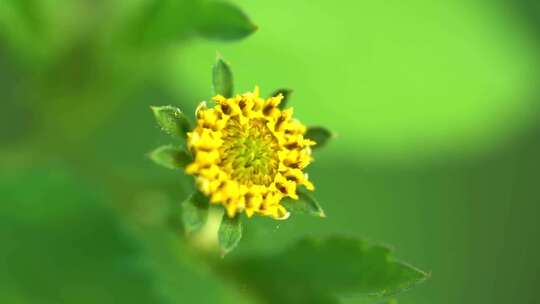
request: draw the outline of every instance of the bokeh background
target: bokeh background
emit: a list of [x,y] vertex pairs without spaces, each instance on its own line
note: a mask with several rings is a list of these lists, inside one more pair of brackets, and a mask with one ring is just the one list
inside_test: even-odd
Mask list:
[[278,252],[305,235],[345,235],[393,245],[398,257],[432,274],[429,281],[399,297],[399,303],[538,303],[536,290],[540,283],[539,205],[540,197],[540,7],[536,1],[436,0],[334,1],[234,0],[259,27],[257,33],[238,41],[216,41],[200,35],[194,29],[200,18],[193,10],[194,1],[173,1],[160,6],[158,0],[74,1],[42,0],[1,0],[0,5],[0,303],[249,303],[250,286],[233,286],[195,258],[184,255],[176,234],[161,233],[160,224],[188,194],[191,181],[181,173],[158,168],[145,155],[156,146],[169,142],[156,126],[148,106],[174,104],[191,114],[198,103],[211,97],[211,68],[217,50],[232,64],[239,93],[259,85],[264,95],[281,86],[295,89],[291,101],[296,113],[307,125],[324,125],[338,133],[338,138],[317,155],[309,174],[317,186],[317,194],[328,216],[327,220],[298,216],[282,223],[259,218],[248,223],[245,238],[233,255],[265,254]]

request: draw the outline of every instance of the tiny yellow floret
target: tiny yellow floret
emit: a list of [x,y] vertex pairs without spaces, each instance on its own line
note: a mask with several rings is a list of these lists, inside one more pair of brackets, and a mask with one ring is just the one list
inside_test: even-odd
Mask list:
[[212,98],[217,104],[209,109],[204,101],[196,110],[197,124],[193,131],[188,133],[188,146],[194,155],[194,161],[186,167],[186,173],[195,175],[199,190],[209,197],[211,203],[223,205],[228,215],[233,218],[237,213],[245,212],[248,217],[257,214],[285,220],[290,214],[280,203],[283,198],[288,197],[298,200],[297,187],[301,185],[312,191],[314,187],[303,170],[312,160],[310,147],[316,143],[303,137],[307,128],[293,117],[293,108],[281,110],[278,106],[284,97],[280,94],[266,99],[259,98],[259,90],[256,86],[254,91],[228,98],[218,95]]

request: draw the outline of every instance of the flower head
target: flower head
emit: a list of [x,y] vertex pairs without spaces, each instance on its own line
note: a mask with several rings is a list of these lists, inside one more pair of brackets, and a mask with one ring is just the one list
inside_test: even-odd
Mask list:
[[193,131],[188,133],[188,145],[195,157],[193,162],[186,167],[187,173],[195,175],[199,190],[209,197],[213,204],[222,204],[231,218],[244,211],[248,217],[257,214],[272,217],[276,219],[286,219],[290,213],[279,203],[284,197],[298,199],[297,186],[303,186],[312,191],[314,187],[303,170],[312,160],[310,147],[316,143],[303,137],[307,128],[293,117],[293,108],[281,110],[278,106],[284,97],[280,94],[266,99],[259,98],[259,91],[256,87],[254,91],[228,98],[218,95],[212,98],[217,104],[209,109],[204,101],[196,110],[197,124]]

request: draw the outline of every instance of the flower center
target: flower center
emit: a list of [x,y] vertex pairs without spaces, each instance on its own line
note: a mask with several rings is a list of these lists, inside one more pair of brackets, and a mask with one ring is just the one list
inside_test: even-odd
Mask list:
[[273,181],[279,165],[279,160],[277,152],[279,148],[278,142],[272,133],[265,124],[265,121],[261,119],[252,119],[248,123],[243,125],[235,118],[231,118],[224,129],[222,129],[224,142],[220,148],[221,160],[221,166],[232,178],[245,185],[269,185]]

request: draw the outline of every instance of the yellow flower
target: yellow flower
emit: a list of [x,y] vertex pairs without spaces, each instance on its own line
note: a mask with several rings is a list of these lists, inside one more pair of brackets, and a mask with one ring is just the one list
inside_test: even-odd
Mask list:
[[205,101],[196,109],[197,125],[192,132],[188,132],[188,145],[194,155],[194,161],[186,167],[186,172],[196,176],[197,185],[201,192],[209,197],[211,203],[224,205],[228,216],[233,217],[238,213],[245,212],[248,217],[257,214],[285,220],[290,214],[279,202],[285,197],[298,199],[296,191],[300,184],[310,190],[315,188],[302,170],[312,162],[311,147],[315,142],[304,137],[307,128],[297,120],[292,118],[293,108],[280,110],[278,106],[284,97],[280,95],[266,99],[259,98],[259,89],[255,87],[254,91],[228,98],[219,95],[212,98],[217,104],[212,108],[207,108]]

